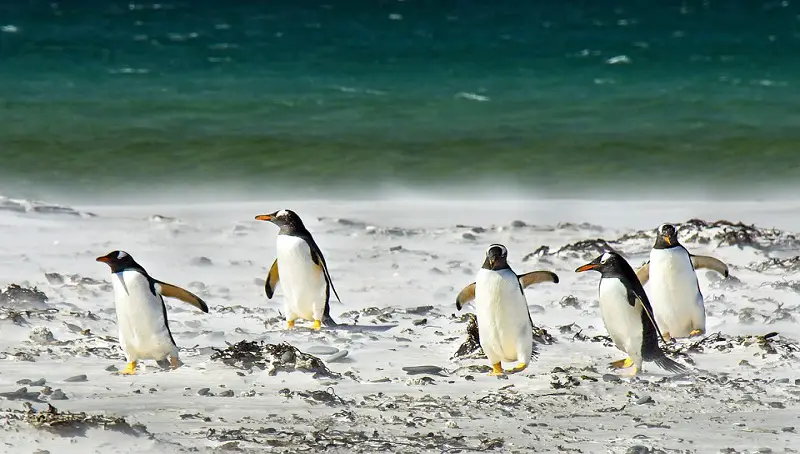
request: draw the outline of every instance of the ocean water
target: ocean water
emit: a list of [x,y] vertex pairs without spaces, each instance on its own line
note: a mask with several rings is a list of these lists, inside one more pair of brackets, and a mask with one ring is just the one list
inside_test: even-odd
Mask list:
[[277,2],[271,1],[163,2],[3,0],[0,4],[0,178],[22,192],[124,190],[170,184],[325,192],[340,188],[362,190],[384,185],[418,188],[471,187],[513,187],[553,193],[621,187],[632,193],[669,191],[693,186],[709,191],[745,190],[766,185],[793,185],[800,176],[800,8],[797,1],[569,1],[563,2],[407,1]]

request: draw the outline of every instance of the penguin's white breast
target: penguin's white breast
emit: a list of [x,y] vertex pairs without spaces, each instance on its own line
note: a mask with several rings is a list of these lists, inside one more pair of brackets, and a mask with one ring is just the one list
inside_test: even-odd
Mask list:
[[313,262],[309,244],[301,238],[289,235],[278,235],[276,247],[280,281],[286,295],[290,298],[297,298],[303,295],[313,295],[317,296],[324,286],[324,278],[320,268]]
[[116,311],[121,339],[129,349],[135,349],[141,356],[147,356],[154,351],[171,350],[172,345],[163,314],[163,307],[160,296],[155,295],[151,292],[148,279],[138,271],[127,270],[119,273],[112,274],[112,281],[114,290]]
[[641,348],[643,333],[641,317],[641,310],[639,305],[631,306],[627,298],[628,293],[625,284],[617,278],[601,278],[599,289],[599,300],[601,316],[609,335],[619,348],[630,353],[629,348]]
[[667,249],[652,249],[650,256],[649,279],[651,300],[654,305],[661,306],[667,305],[672,306],[695,305],[699,296],[697,277],[690,260],[688,253],[681,247]]
[[478,318],[480,334],[482,341],[486,335],[486,341],[512,356],[518,344],[519,336],[523,333],[530,333],[530,321],[525,296],[520,290],[520,285],[516,274],[508,269],[497,271],[480,269],[476,279],[475,296],[476,314]]

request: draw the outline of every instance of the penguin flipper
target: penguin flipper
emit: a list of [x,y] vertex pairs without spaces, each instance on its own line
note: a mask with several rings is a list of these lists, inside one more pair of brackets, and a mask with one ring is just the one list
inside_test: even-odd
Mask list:
[[640,267],[636,272],[637,277],[641,283],[641,285],[645,285],[646,283],[649,279],[649,266],[650,262],[648,261]]
[[174,285],[153,279],[155,291],[161,295],[167,297],[175,298],[190,304],[196,307],[207,314],[209,309],[206,303],[196,295],[184,289]]
[[535,271],[516,276],[520,281],[522,288],[526,288],[531,285],[544,282],[548,282],[559,283],[559,278],[555,273],[547,271]]
[[273,263],[269,271],[267,278],[265,282],[265,292],[269,300],[273,297],[279,281],[279,274],[277,258]]
[[463,308],[462,307],[471,301],[473,301],[475,297],[475,281],[462,289],[458,295],[456,299],[456,306],[459,311]]
[[691,255],[691,260],[692,264],[695,269],[704,268],[712,270],[722,274],[726,279],[729,275],[729,271],[727,265],[723,262],[715,258],[708,256],[703,256]]
[[341,300],[334,286],[328,270],[327,264],[321,251],[316,243],[313,238],[309,238],[310,241],[308,241],[310,249],[312,260],[316,265],[320,267],[324,275],[326,281],[328,285],[332,289],[334,294],[339,302],[341,304]]

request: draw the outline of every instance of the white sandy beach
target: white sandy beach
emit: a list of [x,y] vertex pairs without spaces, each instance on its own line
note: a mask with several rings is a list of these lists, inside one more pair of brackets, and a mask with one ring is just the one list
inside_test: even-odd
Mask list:
[[[0,199],[0,290],[11,283],[44,291],[47,302],[26,307],[0,302],[0,408],[0,453],[102,453],[239,452],[694,452],[800,452],[800,311],[800,295],[789,285],[800,278],[800,263],[758,267],[767,260],[799,255],[800,202],[608,202],[571,200],[474,202],[437,200],[330,201],[104,206],[71,206],[78,213]],[[714,341],[678,360],[691,372],[677,378],[647,362],[643,374],[632,379],[608,368],[608,362],[625,357],[611,345],[589,339],[606,334],[597,307],[598,273],[574,273],[574,269],[598,254],[558,249],[577,241],[601,238],[610,241],[641,230],[645,233],[613,244],[637,267],[647,258],[655,229],[662,222],[682,223],[693,218],[738,222],[781,231],[738,247],[720,239],[725,227],[680,231],[679,238],[690,251],[723,259],[733,275],[727,282],[708,270],[698,271],[708,316],[708,335],[719,332],[731,339]],[[455,294],[474,279],[488,245],[497,242],[508,246],[510,266],[519,273],[541,269],[557,272],[560,284],[544,283],[526,290],[532,320],[556,339],[551,345],[537,344],[538,356],[524,372],[499,379],[487,375],[486,358],[451,358],[466,337],[463,313],[455,309]],[[207,315],[178,300],[167,300],[171,329],[185,365],[174,371],[162,371],[150,360],[142,363],[136,376],[121,376],[106,368],[125,366],[117,337],[109,268],[93,259],[116,249],[128,251],[153,277],[195,291],[211,308]],[[252,217],[284,208],[296,210],[321,247],[343,304],[333,301],[332,316],[338,323],[379,324],[399,324],[385,332],[310,331],[303,321],[295,331],[284,331],[281,288],[274,300],[266,300],[262,282],[275,256],[276,227]],[[270,373],[235,368],[210,358],[214,350],[244,340],[287,342],[305,352],[325,345],[348,351],[345,357],[327,362],[328,354],[316,354],[339,378],[316,378],[302,371]],[[26,402],[43,411],[50,402],[57,410],[121,417],[136,428],[135,435],[91,426],[82,435],[38,427],[18,418]],[[427,365],[443,368],[439,374],[410,375],[402,368]],[[54,340],[45,341],[30,334],[41,327],[51,330]],[[546,244],[550,253],[522,259]],[[761,346],[755,336],[778,332]]]

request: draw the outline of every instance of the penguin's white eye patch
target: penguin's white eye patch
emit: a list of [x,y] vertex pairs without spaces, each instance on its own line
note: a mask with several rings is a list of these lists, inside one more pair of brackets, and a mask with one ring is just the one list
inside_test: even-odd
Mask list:
[[601,258],[601,263],[604,263],[608,261],[610,257],[610,254],[607,252],[603,254]]
[[504,246],[500,244],[491,244],[487,250],[487,254],[491,249],[496,248],[500,249],[502,257],[503,256],[507,256],[507,248]]
[[126,252],[122,251],[119,251],[117,255],[117,259],[122,259],[129,256],[128,255]]
[[286,210],[284,209],[282,210],[281,210],[277,213],[277,217],[286,217],[288,214]]

